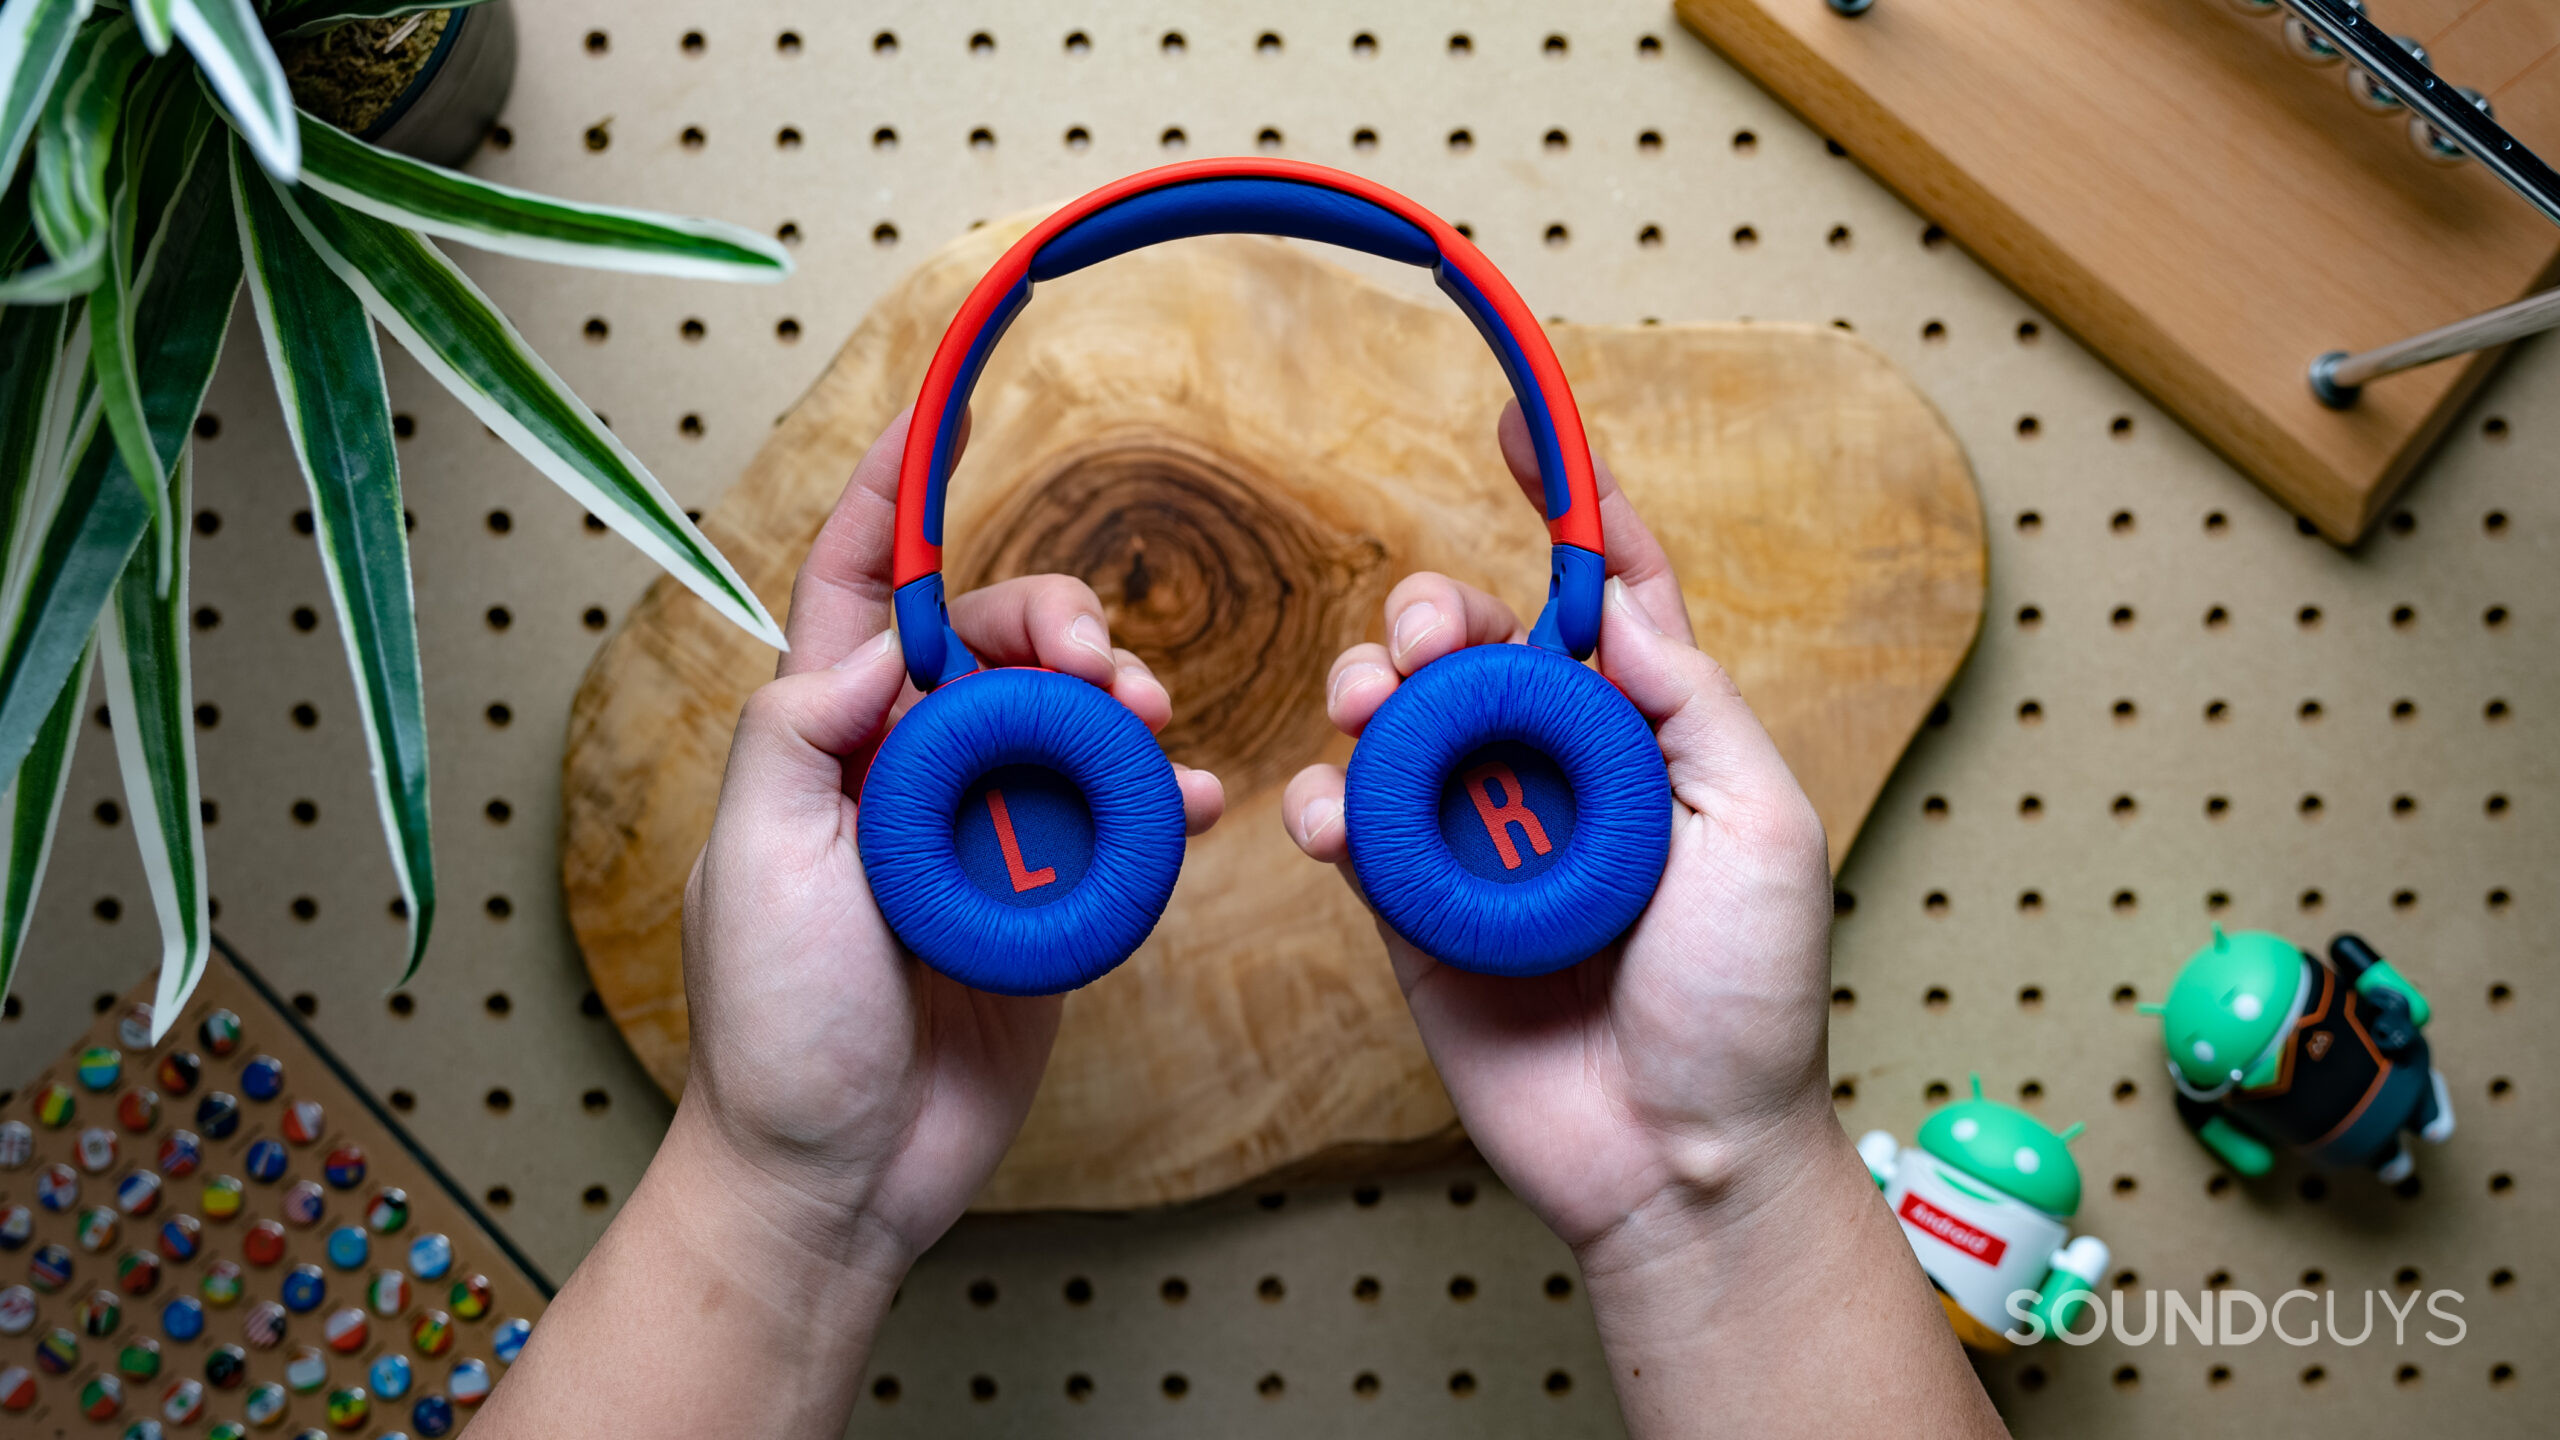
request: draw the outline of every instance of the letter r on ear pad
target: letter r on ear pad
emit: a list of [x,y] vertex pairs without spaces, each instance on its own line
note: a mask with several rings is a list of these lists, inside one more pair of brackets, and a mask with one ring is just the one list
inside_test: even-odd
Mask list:
[[1061,208],[1011,247],[967,297],[929,365],[902,455],[896,514],[894,612],[909,675],[925,694],[881,744],[862,785],[857,842],[875,898],[900,940],[929,966],[976,988],[1017,995],[1068,991],[1104,975],[1144,943],[1169,901],[1185,848],[1183,804],[1170,764],[1142,723],[1104,690],[1038,667],[983,669],[948,624],[941,572],[944,500],[962,418],[979,371],[1036,284],[1153,243],[1207,234],[1256,232],[1333,243],[1427,268],[1490,344],[1520,402],[1538,461],[1552,558],[1549,599],[1526,645],[1470,647],[1423,667],[1383,706],[1354,751],[1345,815],[1354,865],[1371,900],[1398,932],[1445,963],[1498,975],[1540,974],[1582,959],[1624,931],[1652,896],[1667,854],[1671,803],[1663,760],[1645,721],[1613,687],[1582,663],[1597,642],[1605,555],[1589,444],[1564,376],[1534,315],[1471,242],[1411,200],[1347,172],[1271,158],[1221,158],[1167,166],[1121,179]]

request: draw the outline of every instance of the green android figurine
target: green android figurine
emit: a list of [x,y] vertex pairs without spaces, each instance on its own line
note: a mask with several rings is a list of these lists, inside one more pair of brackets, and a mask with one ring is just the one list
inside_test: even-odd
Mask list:
[[[2036,1335],[2071,1322],[2084,1334],[2090,1324],[2072,1304],[2097,1305],[2094,1289],[2110,1261],[2108,1246],[2092,1236],[2069,1239],[2069,1224],[2081,1197],[2081,1176],[2066,1146],[2083,1128],[2076,1124],[2058,1134],[2022,1110],[1982,1098],[1979,1076],[1973,1078],[1971,1098],[1946,1106],[1921,1126],[1917,1148],[1903,1149],[1887,1131],[1862,1136],[1857,1146],[1935,1288],[1960,1339],[1969,1347],[1995,1353],[2010,1349],[2013,1321]],[[2031,1316],[2042,1319],[2042,1329],[2027,1324]]]
[[2330,1166],[2372,1169],[2384,1183],[2398,1184],[2415,1170],[2407,1132],[2439,1144],[2451,1136],[2455,1123],[2446,1082],[2433,1067],[2422,1030],[2432,1013],[2423,994],[2353,933],[2336,937],[2325,962],[2275,934],[2253,930],[2226,934],[2217,925],[2211,942],[2188,960],[2163,1004],[2140,1007],[2160,1017],[2180,1115],[2205,1146],[2233,1171],[2252,1178],[2269,1172],[2278,1145]]

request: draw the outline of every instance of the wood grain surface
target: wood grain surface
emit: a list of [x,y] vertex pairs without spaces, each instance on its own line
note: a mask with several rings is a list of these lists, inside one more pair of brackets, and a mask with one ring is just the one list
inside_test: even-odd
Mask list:
[[[1322,716],[1322,682],[1333,654],[1384,629],[1379,604],[1398,576],[1431,567],[1490,588],[1529,615],[1544,592],[1546,538],[1501,467],[1491,429],[1508,390],[1483,342],[1446,302],[1389,291],[1285,241],[1223,236],[1152,249],[1044,286],[989,363],[975,396],[975,435],[951,486],[947,560],[957,589],[1049,568],[1084,575],[1106,603],[1115,639],[1149,659],[1175,698],[1167,752],[1226,778],[1228,817],[1191,849],[1165,920],[1132,960],[1070,1000],[1057,1050],[1024,1132],[980,1200],[984,1209],[1124,1208],[1187,1200],[1273,1173],[1448,1148],[1456,1126],[1362,909],[1332,872],[1298,856],[1276,818],[1281,784],[1302,764],[1349,754]],[[1728,666],[1813,795],[1838,865],[1893,765],[1972,645],[1983,607],[1986,539],[1965,457],[1933,408],[1867,343],[1835,330],[1779,325],[1555,327],[1550,330],[1596,444],[1677,561],[1702,643]],[[733,719],[774,658],[663,580],[601,653],[577,694],[565,763],[563,873],[570,915],[600,996],[651,1074],[672,1094],[683,1085],[687,1039],[679,935],[681,888],[710,820]],[[777,614],[799,560],[867,444],[912,397],[932,349],[967,289],[1033,215],[970,232],[881,299],[704,525]]]
[[[2349,98],[2342,65],[2308,67],[2284,49],[2276,21],[2239,15],[2220,0],[2123,0],[2095,6],[1985,0],[1879,4],[1852,21],[1819,0],[1677,0],[1681,19],[1836,141],[2277,497],[2340,544],[2362,537],[2502,352],[2480,352],[2373,382],[2351,410],[2328,410],[2310,395],[2305,369],[2325,351],[2369,349],[2517,299],[2547,284],[2560,260],[2560,233],[2477,163],[2446,167],[2418,156],[2400,118],[2369,114]],[[2543,0],[2374,0],[2368,10],[2382,26],[2425,43],[2440,76],[2487,93],[2503,126],[2548,157],[2560,137],[2559,7]]]

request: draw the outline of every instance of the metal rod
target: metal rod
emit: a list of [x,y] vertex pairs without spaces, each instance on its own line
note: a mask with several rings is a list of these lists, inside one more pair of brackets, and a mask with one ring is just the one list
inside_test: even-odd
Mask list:
[[2553,290],[2413,336],[2359,353],[2329,351],[2311,364],[2308,380],[2316,397],[2330,408],[2345,409],[2355,404],[2362,386],[2372,380],[2449,357],[2502,344],[2560,326],[2560,290]]
[[2560,175],[2457,90],[2404,50],[2393,38],[2344,0],[2283,0],[2306,23],[2431,124],[2458,143],[2547,218],[2560,224]]
[[[2345,0],[2283,0],[2293,12],[2427,122],[2452,139],[2548,219],[2560,224],[2560,175],[2502,128],[2494,119]],[[2311,390],[2324,405],[2340,410],[2355,404],[2364,383],[2396,372],[2560,326],[2560,292],[2555,290],[2357,354],[2334,350],[2313,361],[2307,374]]]

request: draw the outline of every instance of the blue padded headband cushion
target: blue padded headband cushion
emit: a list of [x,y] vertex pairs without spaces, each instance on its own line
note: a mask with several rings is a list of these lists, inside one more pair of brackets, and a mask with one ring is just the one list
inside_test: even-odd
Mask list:
[[[1069,675],[1037,669],[1001,669],[965,675],[910,711],[882,743],[865,778],[858,821],[858,847],[873,895],[898,936],[932,968],[977,989],[1019,995],[1055,993],[1084,985],[1115,966],[1147,939],[1169,899],[1184,855],[1184,825],[1181,792],[1158,744],[1139,719],[1102,689]],[[1037,767],[1066,783],[1032,784],[1007,812],[1020,855],[1000,858],[987,853],[992,831],[981,814],[987,777],[1008,767]],[[1053,899],[1000,883],[1009,862],[1056,872],[1037,888],[1067,887]]]
[[[1433,662],[1406,679],[1365,728],[1348,767],[1345,819],[1352,860],[1364,890],[1394,930],[1425,952],[1460,969],[1510,976],[1543,974],[1588,958],[1622,933],[1650,902],[1667,858],[1672,802],[1663,755],[1644,718],[1596,672],[1553,652],[1525,644],[1468,647]],[[1490,814],[1477,834],[1486,849],[1509,842],[1517,868],[1477,853],[1468,813],[1443,828],[1459,766],[1514,746],[1550,761],[1571,792],[1570,805],[1555,808],[1541,764],[1514,763],[1513,775],[1487,788],[1488,806],[1546,808],[1545,853],[1520,850],[1532,837]]]
[[1225,177],[1190,181],[1132,195],[1068,227],[1043,245],[1031,261],[1028,278],[1038,284],[1127,252],[1166,241],[1212,234],[1256,234],[1288,236],[1338,245],[1429,269],[1441,260],[1437,246],[1422,228],[1358,196],[1301,181],[1244,177]]

